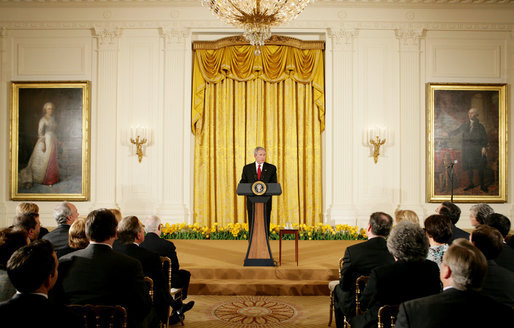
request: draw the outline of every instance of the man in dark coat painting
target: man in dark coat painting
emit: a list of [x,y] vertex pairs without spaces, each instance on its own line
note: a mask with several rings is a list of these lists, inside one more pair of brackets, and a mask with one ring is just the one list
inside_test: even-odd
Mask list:
[[484,173],[487,162],[486,154],[488,142],[486,130],[483,125],[479,122],[477,109],[471,108],[468,112],[469,119],[458,128],[448,134],[452,136],[462,133],[462,166],[463,170],[467,171],[469,182],[468,186],[464,188],[465,191],[473,189],[475,186],[473,180],[474,174],[474,170],[478,170],[481,191],[488,192],[488,188],[485,184]]

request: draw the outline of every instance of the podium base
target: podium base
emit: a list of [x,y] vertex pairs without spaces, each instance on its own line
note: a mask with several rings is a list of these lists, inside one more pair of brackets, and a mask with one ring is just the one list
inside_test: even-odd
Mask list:
[[244,261],[244,266],[275,266],[273,259],[250,259],[246,258]]

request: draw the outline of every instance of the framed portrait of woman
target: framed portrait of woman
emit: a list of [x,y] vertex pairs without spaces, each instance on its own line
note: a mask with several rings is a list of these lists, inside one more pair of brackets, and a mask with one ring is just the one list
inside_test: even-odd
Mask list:
[[84,201],[89,199],[89,121],[90,83],[86,81],[72,82],[11,82],[11,102],[10,157],[11,165],[10,196],[12,200],[67,200]]
[[507,98],[507,84],[473,84],[429,83],[427,87],[427,155],[426,159],[427,177],[427,201],[432,202],[452,201],[457,202],[507,202]]

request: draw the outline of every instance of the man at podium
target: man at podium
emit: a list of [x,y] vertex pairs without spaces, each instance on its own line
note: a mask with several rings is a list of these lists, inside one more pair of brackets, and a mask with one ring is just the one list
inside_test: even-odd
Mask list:
[[[277,183],[276,166],[265,162],[266,158],[266,150],[262,147],[256,147],[254,151],[255,162],[248,164],[244,166],[240,183],[253,183],[257,181],[261,181],[265,183]],[[270,218],[272,206],[272,201],[270,196],[270,200],[265,203],[268,232],[269,235]],[[253,221],[252,203],[247,200],[247,207],[249,222],[249,228],[251,229]]]

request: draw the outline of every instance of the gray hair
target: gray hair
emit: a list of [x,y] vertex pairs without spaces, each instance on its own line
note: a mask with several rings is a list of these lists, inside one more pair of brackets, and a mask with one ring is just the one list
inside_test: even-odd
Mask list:
[[57,223],[62,225],[67,223],[68,217],[72,214],[72,210],[69,206],[69,202],[65,201],[61,203],[54,209],[54,217]]
[[420,261],[426,259],[429,247],[429,243],[424,231],[419,225],[408,221],[403,221],[396,225],[392,230],[387,241],[387,247],[389,251],[397,260],[408,261]]
[[484,224],[484,221],[487,216],[494,213],[494,211],[490,205],[484,203],[480,203],[472,206],[471,205],[470,212],[474,218],[475,217],[476,221],[481,224]]
[[144,223],[146,233],[152,233],[150,232],[157,233],[159,232],[159,226],[161,223],[161,222],[160,218],[154,215],[149,215],[151,216],[147,216],[143,221],[143,225]]
[[258,151],[263,150],[265,153],[266,151],[266,149],[260,146],[259,146],[255,148],[254,151],[254,155],[257,155]]
[[487,270],[488,265],[485,257],[481,251],[467,240],[463,238],[460,238],[455,240],[443,256],[442,263],[450,268],[451,272],[451,276],[453,283],[453,287],[460,290],[480,290],[482,286]]

